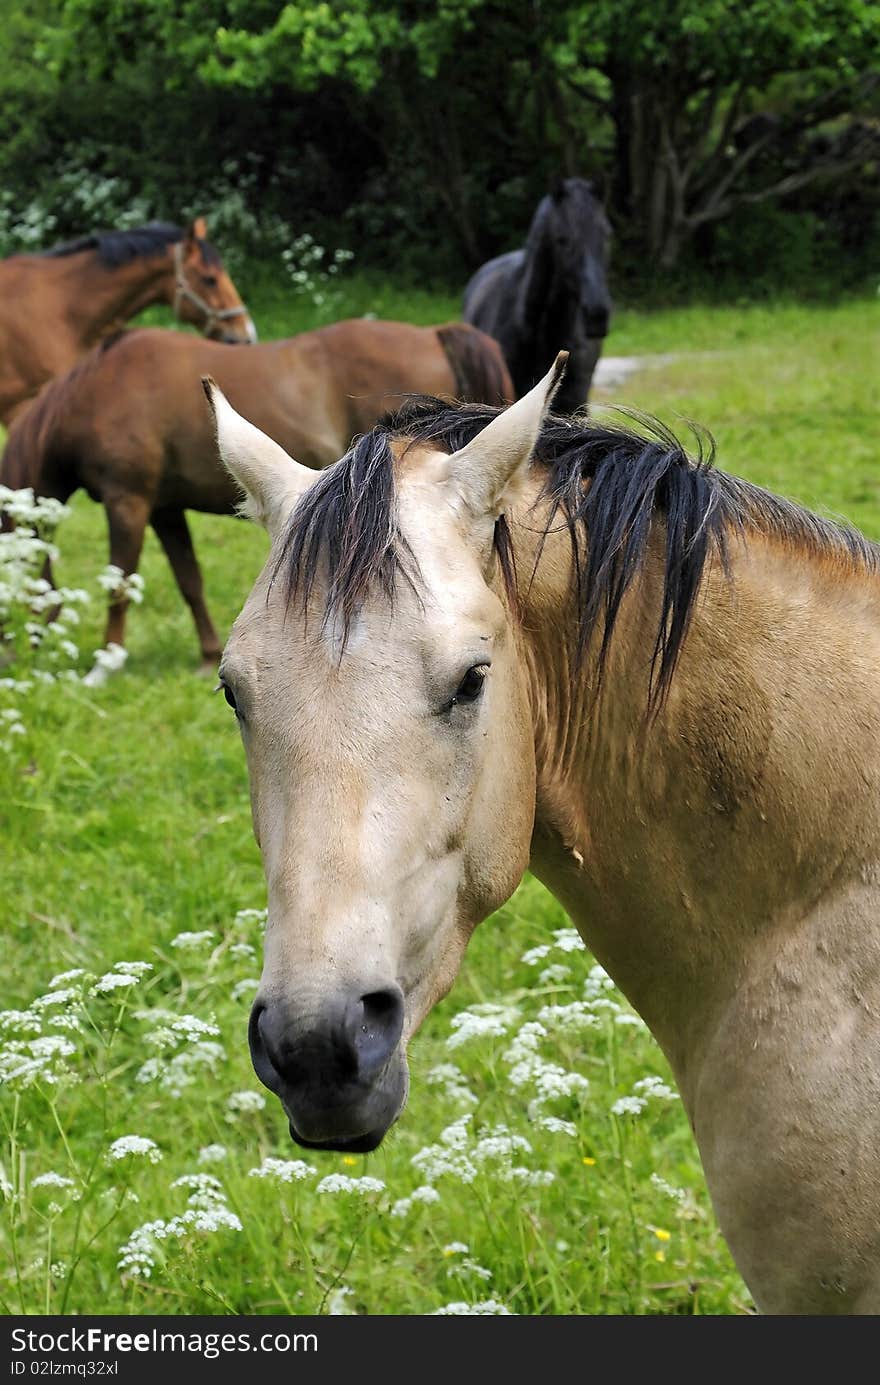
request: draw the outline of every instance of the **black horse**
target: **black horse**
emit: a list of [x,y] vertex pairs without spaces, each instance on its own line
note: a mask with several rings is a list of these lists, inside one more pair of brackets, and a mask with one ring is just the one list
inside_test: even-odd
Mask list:
[[523,394],[548,371],[559,350],[567,349],[570,355],[564,381],[554,400],[554,409],[569,413],[586,404],[593,374],[608,327],[612,305],[606,280],[611,231],[603,206],[590,183],[580,178],[566,178],[537,205],[525,247],[490,260],[477,271],[465,288],[463,318],[492,336],[501,344],[518,396]]

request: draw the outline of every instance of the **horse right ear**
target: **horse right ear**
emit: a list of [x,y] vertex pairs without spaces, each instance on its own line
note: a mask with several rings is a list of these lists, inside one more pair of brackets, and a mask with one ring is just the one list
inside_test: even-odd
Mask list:
[[273,538],[280,531],[299,497],[317,478],[317,472],[294,461],[283,448],[235,411],[211,377],[202,377],[202,385],[214,418],[219,455],[225,466],[244,493],[241,513],[263,525]]
[[518,489],[526,474],[533,450],[554,394],[560,385],[569,354],[562,350],[542,380],[516,402],[498,413],[487,426],[462,448],[451,455],[449,462],[449,482],[484,538],[490,541],[496,519],[510,506],[516,503]]

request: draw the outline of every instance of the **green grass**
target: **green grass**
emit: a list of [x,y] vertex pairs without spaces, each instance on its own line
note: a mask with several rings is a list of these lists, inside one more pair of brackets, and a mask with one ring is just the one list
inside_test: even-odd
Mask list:
[[[339,1302],[369,1314],[427,1313],[451,1301],[494,1299],[521,1314],[743,1313],[750,1301],[715,1226],[689,1127],[678,1102],[653,1099],[638,1116],[613,1116],[610,1107],[647,1074],[669,1079],[664,1059],[615,991],[598,991],[617,1008],[596,1006],[588,954],[556,950],[536,965],[520,959],[567,924],[558,905],[532,880],[476,933],[453,993],[433,1014],[412,1046],[413,1088],[409,1108],[380,1151],[351,1163],[336,1155],[307,1157],[313,1175],[290,1184],[249,1176],[264,1158],[297,1159],[277,1103],[229,1120],[229,1094],[259,1091],[245,1044],[249,994],[235,985],[259,973],[259,960],[235,944],[259,948],[259,926],[235,913],[265,905],[261,864],[251,833],[244,757],[230,711],[196,672],[195,635],[158,546],[150,534],[142,563],[147,600],[129,616],[129,666],[101,691],[72,686],[42,690],[20,706],[29,731],[18,753],[0,765],[5,1008],[26,1010],[57,973],[80,966],[99,976],[121,960],[144,960],[154,967],[132,991],[70,997],[58,1010],[79,1017],[83,1032],[60,1030],[78,1050],[60,1062],[58,1083],[9,1084],[0,1102],[4,1205],[0,1308],[5,1312],[318,1313]],[[820,309],[793,306],[617,313],[607,353],[674,353],[676,361],[633,377],[612,399],[672,421],[691,417],[713,430],[722,467],[842,515],[880,536],[874,405],[877,353],[871,302]],[[499,1122],[531,1143],[512,1162],[555,1174],[546,1186],[520,1187],[490,1161],[472,1183],[437,1177],[438,1200],[394,1217],[390,1208],[423,1181],[410,1159],[467,1110],[473,1114],[467,1149]],[[588,986],[581,1032],[549,1034],[541,1057],[589,1079],[589,1089],[541,1108],[574,1124],[576,1135],[545,1131],[529,1108],[535,1090],[512,1087],[505,1054],[516,1032],[544,1006],[582,1000]],[[194,515],[193,527],[214,618],[227,631],[263,560],[265,537],[243,521]],[[198,1170],[214,1174],[242,1227],[158,1240],[150,1279],[119,1273],[119,1248],[140,1224],[181,1215],[193,1190],[171,1184]],[[162,1026],[156,1009],[216,1020],[218,1045],[179,1096],[136,1076],[151,1055],[173,1056],[187,1041],[158,1050],[145,1037]],[[81,495],[59,534],[62,581],[88,587],[107,560],[103,514]],[[451,298],[391,290],[359,276],[339,310],[439,321],[456,313]],[[508,1007],[508,1033],[447,1048],[455,1014],[486,1003]],[[265,337],[314,325],[314,310],[288,306],[270,284],[250,302]],[[317,1191],[317,1179],[330,1172],[381,1179],[385,1190],[365,1196]],[[155,1140],[163,1158],[106,1162],[110,1141],[131,1133]],[[431,1070],[456,1062],[473,1104],[428,1083]],[[100,641],[102,618],[98,600],[83,615],[82,666]],[[200,952],[171,946],[181,930],[213,933]],[[489,1280],[443,1249],[461,1241]],[[216,1143],[228,1151],[217,1164],[199,1165],[198,1151]],[[27,1019],[7,1029],[6,1045],[30,1042]],[[33,1184],[46,1171],[73,1179],[74,1189]],[[675,1198],[651,1180],[654,1174],[679,1191]],[[551,964],[570,970],[537,980]]]

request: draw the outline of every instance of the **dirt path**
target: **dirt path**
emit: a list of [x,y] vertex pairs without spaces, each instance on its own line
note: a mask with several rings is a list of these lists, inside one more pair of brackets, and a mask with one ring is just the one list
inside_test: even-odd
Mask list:
[[593,376],[593,387],[604,392],[610,392],[620,387],[631,375],[642,370],[665,365],[676,359],[674,354],[654,354],[642,356],[604,356],[600,358]]

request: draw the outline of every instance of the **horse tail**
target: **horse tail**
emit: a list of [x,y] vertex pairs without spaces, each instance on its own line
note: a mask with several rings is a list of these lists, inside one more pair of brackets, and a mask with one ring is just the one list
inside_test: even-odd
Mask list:
[[500,345],[489,335],[466,323],[452,322],[435,329],[452,371],[456,398],[461,402],[496,404],[509,404],[517,396]]

